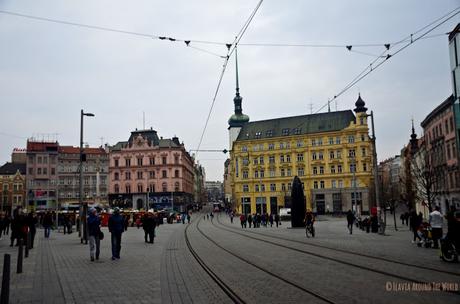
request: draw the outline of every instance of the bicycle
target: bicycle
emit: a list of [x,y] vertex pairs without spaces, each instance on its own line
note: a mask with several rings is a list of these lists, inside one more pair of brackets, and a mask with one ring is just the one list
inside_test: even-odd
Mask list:
[[311,223],[306,225],[306,236],[308,239],[311,235],[311,237],[315,237],[315,230],[313,224],[314,223]]

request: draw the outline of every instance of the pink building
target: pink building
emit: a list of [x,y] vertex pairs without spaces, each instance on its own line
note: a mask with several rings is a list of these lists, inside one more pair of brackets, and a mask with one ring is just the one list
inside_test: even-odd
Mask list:
[[449,205],[457,205],[457,208],[460,207],[460,172],[458,164],[456,141],[456,129],[453,110],[454,98],[450,96],[430,113],[422,122],[421,125],[423,127],[426,146],[426,150],[429,156],[429,162],[436,176],[436,204],[441,206],[442,212],[445,213]]
[[185,210],[186,206],[193,203],[193,193],[194,185],[193,168],[194,162],[177,137],[170,139],[159,138],[155,130],[135,130],[126,142],[119,142],[110,148],[109,157],[109,205],[125,208],[141,209],[152,208],[158,209],[169,208],[173,205],[175,209]]

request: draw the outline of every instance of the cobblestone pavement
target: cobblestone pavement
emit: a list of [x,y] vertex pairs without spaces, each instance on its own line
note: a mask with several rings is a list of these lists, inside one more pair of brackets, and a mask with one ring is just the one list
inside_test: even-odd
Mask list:
[[[404,281],[360,269],[241,236],[222,229],[232,229],[259,238],[343,260],[430,282],[446,281],[460,283],[460,264],[448,264],[440,261],[436,250],[419,248],[410,242],[411,234],[406,227],[397,231],[388,229],[386,237],[357,230],[351,236],[346,229],[345,219],[324,218],[316,224],[317,238],[306,240],[302,229],[288,229],[289,223],[284,221],[281,227],[251,229],[252,233],[242,230],[237,219],[231,224],[226,214],[214,219],[213,224],[198,213],[192,217],[193,221],[188,230],[190,243],[207,265],[228,285],[248,303],[318,303],[323,301],[261,270],[263,268],[296,283],[303,288],[319,293],[336,303],[385,303],[389,302],[408,303],[459,303],[460,296],[443,292],[386,292],[386,282],[400,283]],[[80,244],[77,234],[65,235],[52,231],[50,239],[44,239],[42,230],[38,229],[35,247],[24,261],[23,274],[16,274],[17,247],[9,247],[9,239],[4,237],[0,242],[0,254],[11,253],[11,280],[10,303],[233,303],[228,297],[199,265],[187,249],[184,232],[187,225],[179,224],[165,224],[158,227],[154,245],[144,243],[142,229],[130,228],[123,234],[120,260],[111,261],[109,232],[104,228],[106,237],[101,243],[101,256],[99,261],[90,262],[88,245]],[[302,244],[273,239],[259,234],[298,240],[417,264],[458,273],[459,277],[388,264]],[[231,251],[256,265],[250,265],[226,251]],[[198,231],[197,224],[201,231],[223,248],[218,247]]]

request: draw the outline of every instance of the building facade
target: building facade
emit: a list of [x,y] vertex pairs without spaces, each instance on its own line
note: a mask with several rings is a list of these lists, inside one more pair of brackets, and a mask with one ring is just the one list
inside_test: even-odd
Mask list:
[[[109,161],[108,154],[103,147],[95,148],[85,147],[82,152],[86,156],[83,162],[83,201],[92,204],[97,204],[104,206],[108,204],[108,165]],[[80,188],[79,181],[80,148],[71,146],[59,146],[58,151],[58,166],[57,168],[59,181],[58,184],[58,200],[61,208],[66,209],[77,209],[79,205]]]
[[399,204],[401,200],[401,158],[398,154],[396,156],[388,159],[380,163],[378,167],[379,169],[379,182],[381,198],[387,205],[393,205],[389,203]]
[[433,175],[433,189],[435,196],[435,204],[440,206],[444,214],[452,204],[460,206],[460,172],[458,163],[456,134],[457,130],[455,122],[454,109],[455,98],[451,95],[437,107],[422,121],[421,125],[424,131],[424,140],[426,155],[423,160],[422,166],[426,168],[426,171]]
[[207,195],[205,187],[205,182],[206,176],[204,167],[197,163],[197,164],[194,165],[194,189],[193,194],[194,202],[196,203],[203,204],[201,203],[207,202]]
[[208,201],[213,202],[223,202],[224,200],[224,187],[222,182],[218,181],[206,181],[205,184],[205,188],[207,193]]
[[179,142],[178,138],[167,139],[159,138],[155,129],[132,131],[127,142],[120,142],[109,148],[109,201],[111,206],[118,206],[124,208],[142,209],[153,208],[160,209],[173,207],[177,210],[185,210],[186,206],[193,203],[194,179],[194,161],[185,149],[184,144]]
[[454,102],[453,103],[453,109],[455,120],[456,135],[457,147],[457,158],[460,158],[460,22],[450,33],[448,38],[449,42],[450,64],[451,69],[452,89]]
[[8,162],[0,167],[0,198],[1,200],[0,211],[5,212],[11,214],[12,210],[17,206],[26,207],[26,165],[22,163]]
[[57,170],[59,142],[36,141],[30,138],[27,142],[27,150],[26,173],[27,195],[28,208],[35,210],[54,209],[58,209],[57,198],[58,177]]
[[227,167],[232,168],[230,175],[234,207],[241,213],[275,213],[282,207],[290,208],[291,185],[295,175],[300,178],[304,188],[307,208],[319,214],[330,212],[342,213],[353,208],[358,213],[368,213],[371,205],[369,189],[372,185],[372,147],[369,135],[367,108],[360,96],[356,102],[356,117],[351,110],[281,118],[250,122],[248,116],[242,113],[242,99],[240,95],[237,74],[237,86],[234,100],[235,112],[229,119],[230,163]]

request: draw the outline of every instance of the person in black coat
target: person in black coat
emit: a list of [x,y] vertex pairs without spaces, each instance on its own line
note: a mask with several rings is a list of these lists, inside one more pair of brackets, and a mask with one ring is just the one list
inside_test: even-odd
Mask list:
[[115,207],[112,215],[109,219],[108,225],[109,231],[111,234],[112,256],[112,260],[119,259],[120,259],[121,244],[121,240],[122,234],[124,231],[124,222],[123,218],[120,214],[120,211],[118,207]]
[[34,212],[30,212],[27,216],[26,221],[30,233],[28,236],[30,237],[30,241],[29,243],[30,247],[28,248],[32,249],[34,246],[34,241],[36,233],[36,226],[38,221],[35,213]]
[[350,210],[348,210],[347,215],[347,228],[349,229],[349,233],[352,234],[353,225],[355,218],[355,217],[352,211]]

